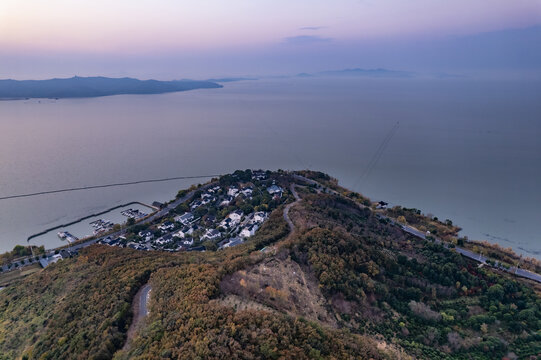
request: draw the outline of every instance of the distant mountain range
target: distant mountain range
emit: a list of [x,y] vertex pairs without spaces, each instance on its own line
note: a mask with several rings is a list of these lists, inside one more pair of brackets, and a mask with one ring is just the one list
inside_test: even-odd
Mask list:
[[208,79],[206,81],[221,83],[230,82],[244,81],[251,80],[258,80],[257,78],[253,77],[226,77],[222,78]]
[[223,86],[211,81],[178,80],[172,81],[144,80],[128,78],[86,77],[80,77],[76,76],[71,78],[42,80],[0,80],[0,99],[49,98],[72,98],[95,97],[124,94],[157,94],[182,91],[205,88],[220,88]]
[[[149,80],[141,80],[133,78],[84,77],[75,76],[71,78],[59,78],[44,80],[0,80],[0,99],[50,98],[73,98],[96,97],[125,94],[157,94],[207,88],[222,88],[222,83],[251,80],[257,80],[257,77],[233,77],[215,78],[202,81],[185,79],[169,81]],[[382,78],[410,78],[419,75],[412,72],[389,70],[380,68],[376,69],[369,69],[353,68],[349,69],[324,71],[313,73],[301,73],[291,76],[284,75],[280,76],[273,76],[269,78],[316,77],[359,77]]]
[[318,72],[313,74],[301,73],[296,76],[301,77],[327,76],[340,77],[373,77],[384,78],[382,77],[391,78],[407,78],[416,76],[411,72],[401,71],[382,69],[381,68],[375,69],[371,69],[351,68],[353,69],[334,70]]

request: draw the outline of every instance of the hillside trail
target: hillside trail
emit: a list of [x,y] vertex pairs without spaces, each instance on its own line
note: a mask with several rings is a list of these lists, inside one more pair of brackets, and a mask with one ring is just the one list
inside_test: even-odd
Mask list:
[[301,201],[301,199],[295,189],[296,184],[291,184],[290,189],[292,193],[295,198],[295,201],[286,205],[283,212],[283,216],[288,225],[290,230],[290,234],[287,236],[291,236],[295,229],[295,227],[289,216],[289,212],[291,208],[291,207],[295,205]]
[[122,350],[124,352],[128,350],[134,337],[135,337],[140,326],[145,317],[149,314],[148,303],[150,298],[152,287],[148,282],[147,284],[143,285],[135,295],[132,307],[133,315],[133,319],[128,330],[127,334],[127,338]]

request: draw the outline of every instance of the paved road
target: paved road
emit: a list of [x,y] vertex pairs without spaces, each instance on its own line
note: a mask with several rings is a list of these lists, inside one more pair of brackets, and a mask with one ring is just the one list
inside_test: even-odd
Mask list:
[[139,310],[138,308],[137,314],[138,320],[140,320],[145,317],[149,314],[148,303],[149,299],[150,301],[150,296],[152,288],[150,284],[146,284],[140,289],[139,298]]
[[122,349],[123,351],[127,351],[130,346],[132,341],[136,334],[142,320],[149,314],[148,303],[152,289],[151,285],[148,283],[141,287],[135,296],[133,304],[134,304],[133,313],[133,318],[127,333],[127,338]]
[[[213,182],[205,185],[195,190],[190,191],[185,195],[175,200],[145,219],[136,223],[135,225],[141,225],[151,223],[158,219],[166,216],[179,205],[191,199],[196,192],[201,190],[205,190],[210,187],[215,185],[217,183]],[[114,238],[119,236],[125,233],[129,228],[128,226],[126,229],[105,235],[99,238],[94,239],[77,244],[69,247],[69,249],[77,250],[84,247],[91,245],[99,241],[108,237]]]
[[[162,209],[159,210],[147,218],[136,223],[136,225],[147,224],[167,215],[179,205],[191,199],[195,193],[200,190],[204,190],[212,186],[216,185],[216,182],[212,182],[189,192],[185,195],[175,200]],[[125,233],[130,228],[128,227],[113,233],[109,233],[103,236],[74,244],[66,248],[71,251],[78,250],[96,243],[108,237],[115,238]],[[37,262],[33,260],[35,257],[31,257],[31,263],[22,264],[20,261],[13,262],[10,269],[7,264],[2,266],[3,272],[13,271]],[[48,254],[54,254],[54,249],[48,250]],[[19,264],[17,268],[13,265],[16,263]]]
[[316,181],[305,177],[301,175],[295,174],[291,174],[293,178],[294,178],[301,181],[306,182],[310,184],[318,186],[322,188],[326,189],[327,193],[331,193],[338,196],[344,196],[332,189],[327,187]]
[[[541,283],[541,275],[530,271],[514,267],[508,269],[498,265],[497,268],[503,271]],[[489,259],[481,254],[478,254],[466,249],[455,246],[454,250],[464,256],[471,259],[486,265]],[[384,218],[397,225],[400,226],[403,231],[422,239],[426,240],[426,234],[410,226],[399,224],[394,220],[386,216],[378,214],[379,218]],[[299,180],[324,187],[323,185],[316,181],[297,174],[293,174],[293,177]],[[438,243],[442,243],[446,248],[449,245],[436,237],[435,242]],[[344,197],[343,195],[331,189],[327,189],[335,195]],[[361,208],[366,206],[359,204]]]
[[139,224],[146,224],[152,222],[158,218],[166,216],[179,205],[183,203],[192,198],[195,192],[205,190],[211,187],[216,185],[216,182],[212,182],[189,192],[185,195],[175,200],[162,209],[158,211],[149,217],[138,223]]
[[[496,265],[495,267],[502,271],[504,271],[515,275],[533,280],[537,282],[541,283],[541,275],[527,270],[514,267],[506,268],[505,267]],[[482,255],[460,247],[454,247],[455,251],[466,257],[486,265],[492,266],[487,263],[488,258]],[[410,234],[420,238],[426,240],[426,234],[412,227],[406,225],[402,225],[398,224],[402,229],[404,231]],[[434,242],[443,244],[445,247],[449,248],[448,244],[436,238]],[[394,220],[387,218],[391,221],[396,224]]]

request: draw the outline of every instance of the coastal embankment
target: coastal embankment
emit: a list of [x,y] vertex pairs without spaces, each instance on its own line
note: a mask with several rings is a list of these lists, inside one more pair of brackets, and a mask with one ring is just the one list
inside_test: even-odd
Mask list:
[[118,205],[103,211],[85,216],[71,222],[51,227],[40,232],[32,235],[27,238],[27,242],[34,238],[44,235],[52,231],[67,227],[78,223],[87,219],[108,213],[117,209],[136,204],[141,205],[155,210],[159,209],[154,206],[142,203],[143,202],[134,201],[124,204]]

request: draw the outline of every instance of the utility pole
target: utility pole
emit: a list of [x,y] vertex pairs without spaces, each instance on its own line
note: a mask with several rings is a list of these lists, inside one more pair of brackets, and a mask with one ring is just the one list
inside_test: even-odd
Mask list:
[[520,264],[522,261],[522,253],[519,258],[519,260],[516,266],[514,274],[516,274],[519,268]]

